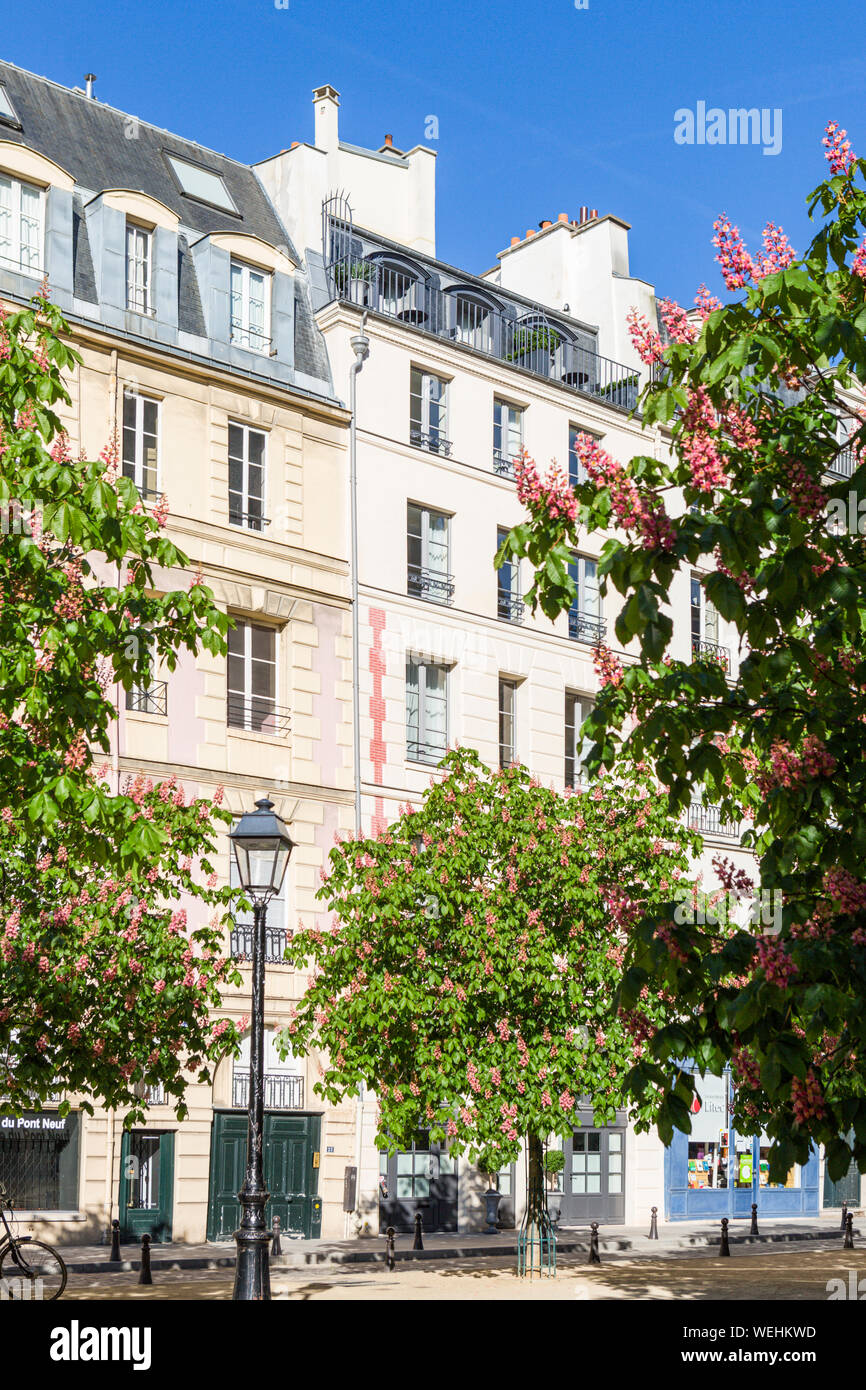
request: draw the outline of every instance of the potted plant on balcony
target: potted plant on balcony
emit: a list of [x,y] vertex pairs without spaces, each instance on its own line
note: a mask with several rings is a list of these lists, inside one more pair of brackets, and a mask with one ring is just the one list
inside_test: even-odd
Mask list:
[[539,324],[535,326],[517,326],[512,342],[512,351],[505,358],[538,373],[549,374],[552,359],[561,342],[561,336],[546,324]]
[[375,281],[376,267],[374,263],[363,259],[348,257],[334,265],[334,279],[337,290],[340,295],[355,302],[366,302],[368,289]]
[[564,1169],[564,1154],[562,1149],[557,1148],[546,1151],[544,1162],[544,1169],[548,1186],[547,1207],[552,1225],[557,1226],[560,1218],[562,1202],[561,1175]]

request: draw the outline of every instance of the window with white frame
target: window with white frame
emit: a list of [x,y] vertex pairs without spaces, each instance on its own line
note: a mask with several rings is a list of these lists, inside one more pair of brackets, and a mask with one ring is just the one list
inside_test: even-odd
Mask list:
[[150,230],[127,220],[126,238],[127,308],[137,313],[151,315],[154,310],[152,287],[152,248],[153,234]]
[[450,604],[453,597],[454,585],[449,569],[450,543],[450,517],[444,513],[412,503],[407,503],[407,588],[410,595],[443,604]]
[[576,588],[576,593],[568,614],[569,636],[573,639],[595,644],[605,636],[606,624],[601,614],[597,567],[596,561],[587,557],[574,555],[569,563],[569,574]]
[[263,513],[265,478],[265,433],[243,424],[230,422],[228,427],[229,497],[229,524],[260,532],[266,523]]
[[227,723],[232,728],[278,736],[288,732],[288,711],[277,704],[278,687],[277,674],[277,634],[274,628],[242,620],[235,620],[236,625],[228,633],[227,690]]
[[500,476],[512,477],[514,473],[514,463],[521,455],[523,448],[523,435],[524,409],[495,398],[493,420],[493,469]]
[[0,83],[0,119],[3,123],[14,127],[20,129],[21,125],[19,118],[11,97],[4,83]]
[[582,726],[594,707],[593,701],[587,696],[567,691],[565,697],[565,764],[564,768],[565,786],[574,787],[587,780],[585,769],[586,759],[594,741],[582,734]]
[[233,344],[260,352],[270,352],[270,328],[271,274],[233,259],[230,266],[231,286],[231,340]]
[[[520,561],[514,557],[505,560],[497,572],[497,613],[499,618],[514,623],[522,623],[525,612],[525,603],[521,594],[520,579]],[[509,527],[497,527],[497,550],[500,549],[509,534]]]
[[41,276],[43,272],[44,211],[44,194],[41,188],[0,173],[0,263],[29,275]]
[[447,382],[434,374],[412,366],[410,373],[410,442],[430,451],[448,456],[451,451],[451,443],[447,438]]
[[407,756],[412,761],[435,764],[439,762],[447,750],[447,668],[442,665],[414,660],[409,658],[406,667],[406,710]]
[[134,481],[142,496],[152,496],[157,493],[159,482],[159,401],[127,388],[124,392],[123,404],[122,453],[122,473]]
[[706,595],[701,578],[697,573],[691,575],[691,622],[692,656],[693,660],[708,660],[716,662],[727,672],[730,667],[730,651],[720,643],[720,620],[718,612]]
[[498,683],[499,760],[500,768],[508,767],[517,761],[516,748],[516,719],[517,681],[500,676]]

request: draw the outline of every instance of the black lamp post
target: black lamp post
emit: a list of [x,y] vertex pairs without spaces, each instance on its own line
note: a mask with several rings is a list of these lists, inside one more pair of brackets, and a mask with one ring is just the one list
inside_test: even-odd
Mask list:
[[263,1065],[264,1033],[265,929],[268,901],[280,891],[293,845],[284,821],[274,813],[273,803],[266,797],[256,801],[256,811],[245,813],[229,836],[234,849],[241,885],[252,900],[254,909],[250,1065],[248,1096],[248,1139],[246,1175],[239,1197],[242,1209],[241,1225],[235,1234],[237,1246],[236,1272],[233,1299],[237,1301],[270,1300],[268,1233],[263,1212],[269,1196],[264,1182],[263,1161],[264,1077]]

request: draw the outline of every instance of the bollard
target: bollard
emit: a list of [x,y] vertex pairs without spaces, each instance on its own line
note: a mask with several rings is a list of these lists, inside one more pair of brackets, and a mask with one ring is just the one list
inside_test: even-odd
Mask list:
[[414,1222],[415,1228],[414,1237],[413,1250],[423,1250],[422,1229],[422,1216],[419,1209],[415,1215]]
[[758,1210],[757,1203],[751,1203],[751,1218],[750,1235],[756,1236],[759,1235],[757,1212]]
[[109,1262],[121,1262],[120,1239],[120,1224],[118,1219],[112,1220],[111,1249],[109,1257]]
[[853,1232],[853,1214],[849,1212],[847,1215],[845,1234],[843,1245],[843,1249],[854,1249]]
[[657,1207],[653,1206],[651,1209],[651,1219],[650,1230],[647,1238],[651,1240],[658,1240],[657,1217]]
[[728,1240],[728,1218],[724,1217],[721,1220],[721,1238],[719,1254],[720,1257],[730,1257],[730,1250]]
[[600,1260],[598,1238],[598,1222],[591,1222],[591,1232],[590,1247],[588,1263],[593,1264],[600,1264]]
[[141,1238],[141,1259],[139,1281],[139,1285],[152,1285],[153,1281],[151,1272],[150,1253],[150,1245],[151,1237],[149,1233],[144,1233]]
[[280,1218],[275,1215],[273,1219],[272,1227],[273,1231],[271,1253],[273,1256],[282,1255],[280,1236]]
[[840,1228],[844,1234],[847,1224],[847,1201],[843,1201],[842,1208]]
[[395,1268],[395,1230],[393,1226],[389,1226],[386,1231],[386,1264],[388,1269],[393,1272]]

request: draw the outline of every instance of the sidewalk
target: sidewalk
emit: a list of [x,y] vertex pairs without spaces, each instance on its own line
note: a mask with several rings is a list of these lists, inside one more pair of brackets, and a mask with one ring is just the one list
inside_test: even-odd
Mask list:
[[[658,1241],[648,1241],[646,1227],[611,1227],[599,1229],[599,1251],[613,1257],[668,1259],[684,1251],[718,1246],[720,1237],[719,1221],[660,1223]],[[271,1270],[385,1263],[385,1236],[331,1240],[296,1240],[282,1233],[282,1255],[271,1257]],[[397,1234],[395,1254],[397,1262],[517,1256],[517,1232],[512,1230],[490,1235],[482,1233],[424,1235],[424,1251],[414,1251],[412,1233]],[[760,1235],[749,1236],[749,1218],[730,1221],[729,1236],[731,1247],[747,1245],[783,1249],[795,1243],[842,1240],[838,1214],[830,1212],[825,1216],[797,1221],[769,1220],[759,1224]],[[193,1245],[175,1244],[151,1245],[152,1270],[195,1270],[229,1268],[235,1265],[235,1241]],[[62,1252],[71,1274],[101,1274],[139,1269],[140,1248],[128,1243],[121,1247],[121,1262],[109,1263],[110,1246],[63,1246]],[[560,1228],[556,1246],[559,1255],[589,1253],[589,1228]],[[861,1231],[855,1227],[855,1239]]]

